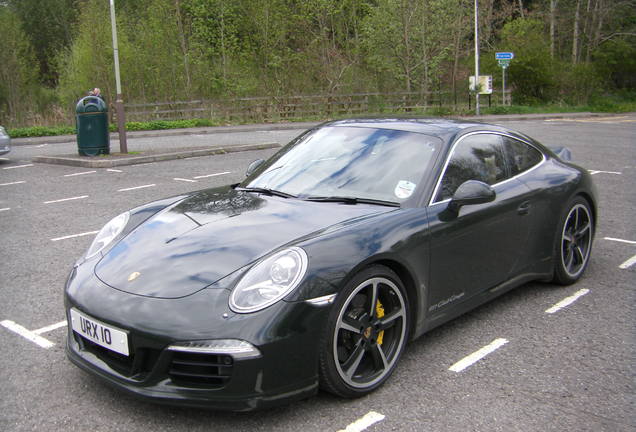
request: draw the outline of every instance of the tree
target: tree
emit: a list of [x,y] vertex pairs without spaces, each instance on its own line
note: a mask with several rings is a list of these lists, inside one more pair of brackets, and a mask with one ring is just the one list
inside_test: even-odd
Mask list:
[[[69,105],[80,97],[84,96],[89,88],[100,87],[105,95],[115,95],[112,42],[110,19],[95,19],[95,17],[109,17],[109,3],[98,0],[88,0],[81,6],[78,29],[78,33],[71,47],[63,51],[58,58],[60,76],[58,89],[58,93],[63,105]],[[118,37],[120,53],[120,59],[130,58],[127,54],[127,44],[125,33],[118,30]],[[122,67],[122,76],[126,76]]]
[[521,104],[543,102],[553,99],[555,95],[555,81],[552,72],[552,64],[550,54],[550,41],[545,36],[544,25],[540,20],[529,18],[517,18],[504,26],[502,32],[502,41],[499,49],[503,51],[511,51],[515,53],[515,57],[509,68],[510,85],[514,88],[516,101]]
[[22,29],[30,41],[39,66],[38,73],[40,82],[47,86],[52,87],[56,85],[59,76],[55,61],[59,52],[69,47],[73,43],[75,25],[77,20],[77,0],[8,0],[9,6],[15,13],[21,23]]
[[387,80],[399,79],[402,83],[402,89],[410,93],[417,85],[425,97],[433,81],[440,78],[439,73],[441,62],[449,56],[456,44],[456,39],[448,30],[457,19],[455,12],[460,4],[454,0],[431,0],[427,1],[403,0],[380,0],[364,22],[364,40],[368,64]]
[[23,121],[32,107],[33,98],[35,91],[37,72],[33,67],[36,61],[29,39],[19,25],[19,20],[13,12],[5,7],[0,7],[0,40],[4,41],[0,51],[0,124],[6,125]]

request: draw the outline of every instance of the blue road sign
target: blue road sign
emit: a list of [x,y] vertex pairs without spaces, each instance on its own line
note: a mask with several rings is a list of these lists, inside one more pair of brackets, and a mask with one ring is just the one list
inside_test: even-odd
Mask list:
[[507,59],[509,60],[514,58],[514,53],[512,52],[497,52],[496,55],[496,59],[499,60],[503,60]]

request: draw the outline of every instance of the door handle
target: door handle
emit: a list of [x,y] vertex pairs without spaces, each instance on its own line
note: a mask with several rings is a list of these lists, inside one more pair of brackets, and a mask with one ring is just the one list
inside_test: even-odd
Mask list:
[[529,201],[525,201],[527,202],[523,202],[518,208],[517,211],[519,215],[526,215],[529,213],[531,206],[530,202]]

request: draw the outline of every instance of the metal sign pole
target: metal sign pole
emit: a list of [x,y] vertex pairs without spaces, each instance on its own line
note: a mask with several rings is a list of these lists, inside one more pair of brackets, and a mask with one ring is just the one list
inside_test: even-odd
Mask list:
[[510,98],[507,98],[506,93],[506,70],[509,66],[511,61],[514,57],[514,52],[495,52],[495,57],[499,64],[502,69],[502,102],[504,106],[512,102],[511,101]]
[[475,94],[475,109],[476,115],[480,115],[479,92],[479,46],[478,23],[478,0],[474,0],[474,28],[475,50],[475,88],[474,86]]
[[503,90],[502,97],[503,105],[506,106],[506,67],[504,67],[503,66],[502,71]]
[[116,25],[114,0],[110,0],[110,6],[111,24],[113,44],[116,87],[116,100],[115,105],[117,116],[118,129],[119,133],[120,149],[120,153],[127,153],[127,145],[125,125],[125,117],[121,87],[119,67],[118,47]]

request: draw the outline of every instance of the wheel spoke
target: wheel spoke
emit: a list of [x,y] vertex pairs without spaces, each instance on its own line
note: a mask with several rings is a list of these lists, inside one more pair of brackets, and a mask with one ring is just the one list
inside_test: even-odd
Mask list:
[[564,240],[569,243],[568,244],[573,242],[574,241],[574,237],[571,233],[567,232],[563,234],[563,240]]
[[566,268],[570,273],[572,270],[572,266],[574,259],[574,253],[570,250],[568,250],[565,262],[565,266]]
[[371,350],[371,354],[376,371],[381,371],[385,370],[388,366],[388,362],[383,350],[380,345],[375,345],[375,347]]
[[574,227],[576,228],[579,224],[579,218],[580,208],[577,208],[575,212],[575,216]]
[[371,298],[370,308],[369,315],[372,319],[373,318],[377,315],[376,309],[376,305],[378,297],[378,286],[379,282],[377,280],[372,283],[371,291],[372,289]]
[[365,353],[365,349],[361,342],[359,342],[350,357],[342,364],[342,368],[345,374],[349,379],[353,376],[359,365]]
[[587,231],[591,229],[591,223],[588,221],[584,226],[576,231],[575,236],[575,237],[579,238],[585,235]]
[[572,253],[577,259],[580,264],[582,264],[585,262],[585,258],[581,249],[578,245],[576,245],[573,250],[573,253]]
[[386,330],[394,326],[397,320],[401,318],[402,320],[405,316],[404,312],[401,308],[395,311],[394,311],[380,319],[380,330]]
[[361,328],[363,327],[361,323],[358,321],[352,320],[351,318],[347,317],[343,317],[341,321],[339,322],[338,326],[338,330],[346,330],[356,334],[361,334],[362,332]]

